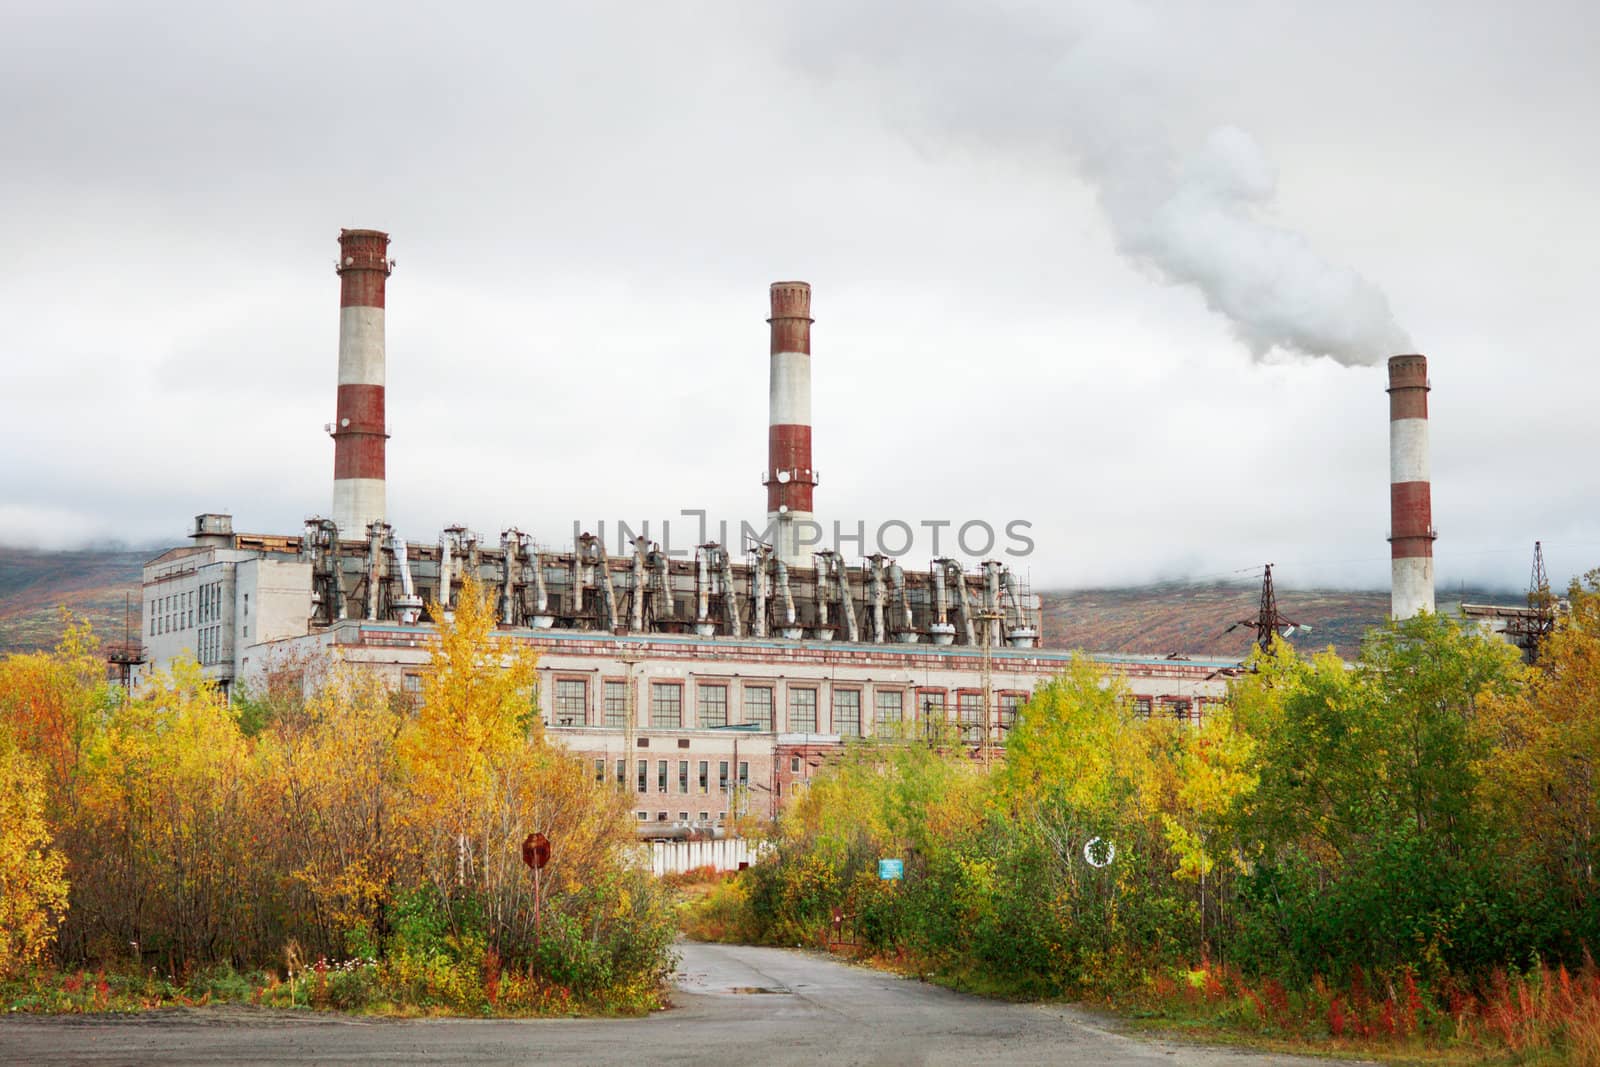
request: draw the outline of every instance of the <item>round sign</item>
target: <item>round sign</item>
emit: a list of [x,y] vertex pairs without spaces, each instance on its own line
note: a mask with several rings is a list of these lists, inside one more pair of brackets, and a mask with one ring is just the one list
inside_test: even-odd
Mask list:
[[1115,847],[1111,841],[1099,837],[1095,837],[1087,841],[1083,850],[1084,857],[1087,863],[1096,868],[1103,868],[1110,865],[1115,857]]
[[544,833],[532,833],[527,836],[522,845],[522,858],[524,863],[532,869],[541,870],[548,864],[551,852],[551,843]]

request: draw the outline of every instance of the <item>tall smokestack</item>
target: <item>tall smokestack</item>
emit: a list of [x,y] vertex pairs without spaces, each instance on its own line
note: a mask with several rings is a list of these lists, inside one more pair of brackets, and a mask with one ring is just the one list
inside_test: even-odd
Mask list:
[[339,236],[340,256],[336,269],[341,279],[337,420],[331,434],[335,443],[333,519],[343,539],[365,538],[368,524],[385,520],[386,503],[385,476],[386,427],[385,406],[385,282],[394,265],[387,259],[388,234],[376,230],[342,229]]
[[812,566],[812,546],[818,538],[813,516],[813,492],[817,479],[812,464],[810,317],[811,287],[804,281],[773,282],[770,288],[771,310],[769,456],[767,476],[768,526],[774,533],[778,553],[788,566]]
[[1397,355],[1388,360],[1390,407],[1392,617],[1401,621],[1424,611],[1435,611],[1433,544],[1436,535],[1432,525],[1427,400],[1429,389],[1426,357],[1417,354]]

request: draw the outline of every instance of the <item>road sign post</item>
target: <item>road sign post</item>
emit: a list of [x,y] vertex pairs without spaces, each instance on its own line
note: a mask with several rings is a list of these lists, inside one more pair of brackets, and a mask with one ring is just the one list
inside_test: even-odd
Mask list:
[[522,860],[532,870],[535,884],[534,907],[534,948],[536,956],[540,947],[541,920],[542,914],[542,888],[541,871],[548,864],[551,853],[551,842],[543,832],[536,832],[528,835],[522,844]]

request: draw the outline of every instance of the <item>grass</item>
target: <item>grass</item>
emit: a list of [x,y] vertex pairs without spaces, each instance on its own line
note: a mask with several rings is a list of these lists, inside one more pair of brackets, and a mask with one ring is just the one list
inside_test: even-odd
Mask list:
[[289,973],[266,970],[238,971],[225,964],[177,975],[100,969],[67,970],[39,966],[0,981],[0,1012],[39,1014],[121,1013],[214,1005],[232,1005],[398,1017],[446,1015],[504,1017],[640,1015],[663,1006],[660,990],[619,991],[606,998],[579,997],[567,988],[532,975],[503,969],[492,953],[478,965],[436,957],[395,956],[381,962],[358,959],[335,964],[323,959]]

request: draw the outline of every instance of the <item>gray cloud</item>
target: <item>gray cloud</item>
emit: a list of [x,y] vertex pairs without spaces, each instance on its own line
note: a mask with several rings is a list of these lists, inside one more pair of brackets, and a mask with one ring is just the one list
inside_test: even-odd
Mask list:
[[674,516],[681,507],[758,518],[766,420],[765,283],[800,276],[816,285],[816,449],[823,519],[1030,518],[1038,529],[1035,583],[1089,583],[1229,571],[1274,558],[1284,582],[1384,582],[1387,526],[1386,405],[1381,372],[1293,354],[1319,350],[1355,363],[1400,346],[1385,324],[1385,299],[1433,359],[1435,506],[1443,578],[1521,583],[1534,537],[1544,536],[1557,574],[1586,568],[1600,553],[1592,437],[1592,262],[1583,235],[1600,226],[1591,195],[1596,28],[1584,5],[1152,5],[1145,22],[1108,27],[1139,47],[1098,51],[1081,10],[1046,7],[828,6],[484,8],[467,15],[368,4],[239,10],[223,5],[39,5],[14,11],[0,49],[1,234],[0,540],[178,539],[193,512],[229,506],[242,528],[287,530],[329,506],[337,283],[330,269],[339,226],[381,226],[396,234],[389,314],[390,501],[399,528],[419,539],[456,520],[493,534],[513,523],[560,544],[575,518]]

